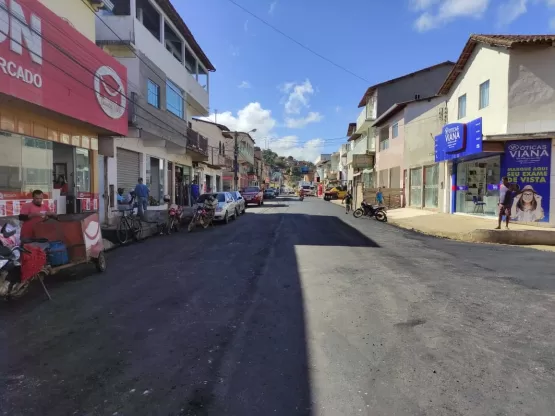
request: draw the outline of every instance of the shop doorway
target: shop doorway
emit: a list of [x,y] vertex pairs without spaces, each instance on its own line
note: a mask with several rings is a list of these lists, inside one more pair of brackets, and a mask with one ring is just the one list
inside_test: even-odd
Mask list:
[[212,187],[213,186],[212,181],[212,176],[210,175],[205,175],[206,181],[206,192],[209,193],[213,192]]
[[190,167],[176,166],[175,171],[175,186],[176,204],[183,206],[190,206],[190,187],[191,183],[190,176]]
[[[58,214],[75,213],[92,210],[90,203],[92,197],[91,192],[91,156],[89,150],[60,143],[53,142],[53,168],[52,170],[53,198],[56,203]],[[88,201],[88,204],[82,204],[82,200]]]

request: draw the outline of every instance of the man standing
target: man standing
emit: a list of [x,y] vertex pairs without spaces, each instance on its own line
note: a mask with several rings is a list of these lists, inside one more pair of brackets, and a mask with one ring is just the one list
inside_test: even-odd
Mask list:
[[506,218],[506,227],[508,230],[508,226],[510,217],[511,206],[506,204],[506,196],[510,186],[509,182],[508,177],[503,177],[499,192],[499,201],[498,206],[499,210],[498,217],[498,227],[495,229],[501,229],[501,224],[503,220],[503,216],[507,217]]
[[56,214],[50,211],[48,204],[43,201],[44,193],[40,190],[34,190],[32,193],[32,202],[27,203],[22,206],[19,217],[19,221],[23,221],[23,225],[21,231],[21,238],[33,238],[33,229],[34,225],[44,219],[51,217],[56,217]]
[[382,189],[383,188],[379,187],[377,192],[376,195],[376,200],[378,205],[381,206],[383,205],[384,200],[383,196]]
[[352,196],[349,190],[347,193],[342,201],[346,206],[346,214],[350,213],[352,201]]
[[149,189],[143,182],[143,178],[138,178],[138,183],[136,186],[134,191],[138,206],[138,213],[141,218],[143,217],[145,212],[147,209],[149,193]]

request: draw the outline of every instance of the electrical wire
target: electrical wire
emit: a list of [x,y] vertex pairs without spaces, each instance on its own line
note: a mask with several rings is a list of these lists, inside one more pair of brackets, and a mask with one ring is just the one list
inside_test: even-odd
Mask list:
[[282,31],[246,8],[233,0],[228,0],[228,1],[265,25],[269,27],[276,32],[285,37],[302,48],[321,59],[336,67],[341,70],[366,83],[371,85],[370,81],[328,58],[321,54]]

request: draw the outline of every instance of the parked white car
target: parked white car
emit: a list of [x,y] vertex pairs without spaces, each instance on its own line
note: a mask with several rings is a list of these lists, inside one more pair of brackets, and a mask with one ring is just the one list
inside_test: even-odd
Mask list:
[[202,194],[198,199],[195,205],[200,203],[204,204],[204,201],[208,195],[214,195],[218,203],[215,214],[214,221],[223,221],[226,223],[228,223],[230,219],[237,219],[236,211],[237,204],[230,192],[218,192],[216,193],[206,194]]

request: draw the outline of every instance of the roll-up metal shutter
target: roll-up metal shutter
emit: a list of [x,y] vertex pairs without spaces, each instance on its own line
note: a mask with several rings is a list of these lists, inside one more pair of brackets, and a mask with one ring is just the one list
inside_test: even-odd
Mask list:
[[117,188],[123,188],[125,194],[134,189],[140,176],[140,155],[139,153],[119,148],[117,148]]

